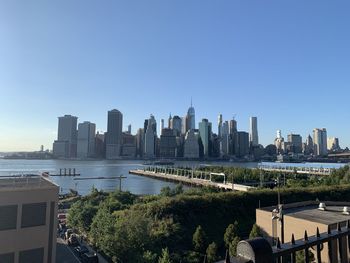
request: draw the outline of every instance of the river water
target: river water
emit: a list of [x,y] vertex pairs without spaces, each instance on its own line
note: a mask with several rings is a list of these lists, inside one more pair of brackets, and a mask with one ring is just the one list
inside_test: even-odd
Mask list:
[[[60,168],[75,168],[77,173],[81,173],[81,177],[113,177],[121,175],[128,177],[122,181],[122,190],[136,194],[145,195],[159,194],[161,188],[167,186],[173,187],[177,184],[166,182],[142,176],[132,175],[128,173],[130,169],[144,168],[143,161],[133,161],[125,160],[109,161],[105,160],[93,161],[57,160],[14,160],[0,159],[0,176],[5,176],[23,174],[41,174],[43,171],[58,175]],[[80,194],[85,195],[89,193],[93,186],[99,190],[112,191],[119,188],[119,180],[115,179],[100,179],[78,180],[74,180],[75,177],[65,177],[51,177],[51,180],[60,186],[61,193],[67,193],[71,189],[77,190]],[[204,162],[175,162],[175,166],[190,167],[196,167],[204,165],[237,166],[251,168],[257,167],[258,163],[246,163],[212,162],[208,163]],[[327,167],[331,164],[322,164],[323,167]],[[332,167],[337,166],[332,164]]]

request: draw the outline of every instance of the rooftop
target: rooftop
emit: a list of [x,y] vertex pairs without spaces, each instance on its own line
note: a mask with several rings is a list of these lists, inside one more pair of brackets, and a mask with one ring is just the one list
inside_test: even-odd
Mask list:
[[14,176],[8,176],[0,177],[0,192],[3,191],[18,189],[24,190],[25,189],[36,189],[40,188],[43,189],[54,188],[58,188],[58,186],[49,180],[42,176],[29,174],[30,175]]
[[[318,209],[320,202],[314,201],[309,202],[305,202],[283,205],[283,215],[322,224],[326,225],[330,225],[345,221],[350,220],[350,216],[342,213],[344,206],[350,207],[350,202],[323,202],[327,205],[325,211]],[[272,212],[276,207],[267,207],[265,208],[261,208],[260,210]]]

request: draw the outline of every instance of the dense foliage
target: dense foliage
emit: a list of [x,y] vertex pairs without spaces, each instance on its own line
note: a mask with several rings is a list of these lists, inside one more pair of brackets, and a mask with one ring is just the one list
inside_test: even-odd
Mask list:
[[[272,186],[271,182],[275,182],[275,185],[279,184],[280,186],[292,188],[299,187],[303,187],[328,185],[349,184],[350,182],[350,169],[348,165],[332,171],[331,175],[327,176],[326,175],[322,176],[309,175],[293,173],[283,173],[266,171],[256,168],[252,169],[239,167],[209,166],[200,168],[202,170],[208,172],[220,173],[224,173],[227,177],[227,181],[236,183],[251,184],[258,186],[262,183],[264,186],[267,182],[267,186]],[[219,181],[223,178],[219,176],[214,176],[214,180]]]
[[[188,263],[203,262],[204,255],[209,259],[224,258],[226,248],[232,252],[240,239],[259,235],[259,229],[253,226],[255,222],[255,210],[259,205],[264,206],[276,205],[277,199],[277,190],[264,189],[250,192],[218,192],[208,189],[195,189],[183,192],[181,185],[175,189],[163,189],[161,195],[155,196],[138,197],[127,192],[115,192],[107,194],[94,189],[90,195],[82,198],[74,204],[69,212],[68,220],[70,225],[86,235],[91,243],[114,262],[171,262],[175,263],[180,262]],[[322,186],[303,188],[281,188],[281,199],[283,203],[311,200],[350,200],[350,185],[339,185],[337,186]],[[339,178],[345,178],[349,172],[349,168],[345,168],[338,174]]]

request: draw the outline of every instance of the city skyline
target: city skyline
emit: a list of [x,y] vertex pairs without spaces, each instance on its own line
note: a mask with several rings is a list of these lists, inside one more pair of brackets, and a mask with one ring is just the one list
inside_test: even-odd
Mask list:
[[[316,127],[311,128],[310,131],[304,134],[294,129],[293,132],[286,132],[280,129],[276,129],[271,135],[272,140],[265,143],[259,141],[259,143],[265,147],[268,145],[274,144],[274,140],[276,139],[276,131],[281,133],[283,137],[287,140],[287,137],[292,134],[296,134],[302,136],[302,142],[305,142],[308,136],[313,134],[314,129],[322,128],[326,128],[328,126],[319,126],[318,128]],[[249,133],[251,128],[251,118],[257,118],[259,123],[256,128],[258,129],[260,138],[260,134],[264,134],[260,127],[261,123],[259,117],[253,116],[249,116],[246,122],[245,128],[241,128],[240,122],[237,119],[237,113],[230,117],[226,117],[219,113],[218,116],[220,116],[224,122],[228,122],[233,119],[237,122],[237,130],[240,131]],[[57,117],[58,121],[65,116],[72,116],[73,118],[77,118],[77,128],[78,124],[91,123],[95,126],[96,132],[102,134],[107,131],[108,122],[108,118],[105,119],[104,129],[97,125],[95,121],[90,119],[83,120],[76,114],[72,114],[67,113]],[[51,137],[53,139],[46,144],[39,144],[36,148],[25,150],[3,150],[2,151],[0,147],[0,152],[23,151],[36,151],[43,146],[46,149],[52,150],[52,142],[56,140],[58,135],[57,130],[59,127],[59,122],[57,122],[54,128],[56,130],[52,132]],[[129,132],[130,125],[132,127],[131,134],[136,135],[138,129],[143,128],[143,123],[136,127],[130,123],[128,124],[123,119],[122,124],[122,132]],[[151,113],[150,115],[154,116],[157,126],[157,136],[159,137],[161,134],[159,123],[164,118],[159,118],[155,115]],[[330,139],[335,138],[339,138],[340,144],[343,148],[349,147],[343,143],[343,138],[342,138],[336,134],[326,136]],[[211,123],[215,123],[215,120],[212,120],[205,117],[200,118],[197,116],[195,117],[199,120],[196,123],[196,129],[199,129],[198,125],[203,119],[207,119]],[[219,134],[219,127],[215,124],[213,129],[212,127],[212,132],[215,134]],[[146,115],[143,121],[149,119]],[[106,112],[114,111],[116,109],[111,109]],[[125,115],[122,111],[121,113],[125,118]],[[174,115],[171,117],[176,117],[179,115]],[[165,128],[169,127],[166,123]],[[185,116],[179,116],[184,118],[185,120]],[[192,104],[189,106],[192,108]],[[194,104],[193,108],[195,108]]]
[[116,107],[124,114],[124,131],[130,123],[134,132],[152,112],[155,116],[158,124],[161,119],[167,120],[168,114],[184,116],[189,106],[191,95],[196,111],[196,126],[202,118],[206,118],[216,126],[217,115],[221,113],[226,121],[236,114],[239,130],[249,131],[249,116],[257,116],[259,120],[259,142],[266,146],[274,141],[276,130],[281,129],[285,137],[290,133],[301,134],[304,138],[316,128],[326,127],[329,137],[339,137],[342,148],[350,145],[350,132],[349,111],[345,109],[349,95],[350,38],[347,32],[350,19],[346,11],[350,6],[349,2],[323,3],[317,1],[285,3],[274,1],[249,3],[230,1],[214,3],[204,1],[178,2],[160,1],[138,2],[134,5],[128,2],[110,2],[103,5],[92,2],[41,2],[5,1],[0,4],[0,31],[3,37],[0,46],[0,118],[2,122],[0,132],[0,151],[19,151],[38,150],[42,144],[48,149],[57,135],[57,116],[72,114],[79,117],[79,122],[88,121],[94,122],[99,130],[107,131],[105,112]]

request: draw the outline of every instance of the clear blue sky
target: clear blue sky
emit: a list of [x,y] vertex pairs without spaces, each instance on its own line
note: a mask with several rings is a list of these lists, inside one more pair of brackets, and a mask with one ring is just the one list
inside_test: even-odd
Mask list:
[[260,142],[265,145],[274,141],[276,129],[281,129],[285,137],[289,132],[300,133],[304,138],[316,127],[326,127],[330,136],[338,136],[342,147],[350,145],[350,111],[348,107],[350,95],[350,1],[301,0],[297,1],[252,1],[158,0],[90,1],[86,0],[34,1],[2,0],[0,6],[0,151],[39,149],[41,144],[50,149],[56,136],[58,115],[70,114],[78,116],[80,121],[88,120],[96,123],[99,130],[106,130],[107,111],[116,108],[124,113],[124,127],[131,123],[134,131],[143,125],[143,120],[153,113],[157,120],[168,117],[169,113],[184,115],[193,97],[197,121],[206,116],[216,125],[219,112],[227,119],[236,113],[239,130],[248,130],[250,116],[258,116],[259,124]]

